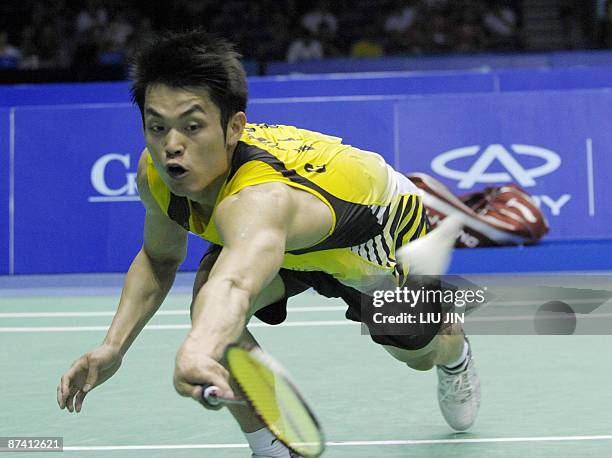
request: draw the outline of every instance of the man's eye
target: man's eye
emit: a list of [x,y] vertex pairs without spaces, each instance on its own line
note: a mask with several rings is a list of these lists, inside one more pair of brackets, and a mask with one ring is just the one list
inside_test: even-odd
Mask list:
[[194,132],[198,130],[201,126],[198,124],[192,123],[194,124],[190,124],[187,126],[187,130],[190,132]]
[[164,127],[160,125],[151,125],[148,127],[149,131],[156,133],[159,133],[164,131]]

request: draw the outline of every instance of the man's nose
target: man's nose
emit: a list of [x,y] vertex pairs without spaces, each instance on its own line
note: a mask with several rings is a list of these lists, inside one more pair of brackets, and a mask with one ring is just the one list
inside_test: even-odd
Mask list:
[[172,157],[180,156],[185,150],[184,144],[182,140],[182,136],[175,129],[171,129],[166,137],[166,140],[164,148],[167,156]]

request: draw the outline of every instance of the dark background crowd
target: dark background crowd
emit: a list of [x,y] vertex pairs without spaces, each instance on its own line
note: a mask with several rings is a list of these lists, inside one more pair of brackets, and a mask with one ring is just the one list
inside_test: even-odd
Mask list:
[[[62,80],[117,79],[125,77],[126,64],[140,45],[158,31],[202,27],[236,43],[240,52],[263,72],[268,61],[297,61],[334,57],[377,57],[395,55],[427,55],[444,53],[519,52],[523,50],[609,48],[612,44],[612,1],[592,0],[577,1],[565,0],[536,1],[531,0],[324,0],[311,2],[292,0],[175,0],[168,2],[154,2],[142,0],[104,0],[70,1],[11,0],[0,3],[0,75],[0,81],[18,80],[45,70],[49,78]],[[562,40],[558,42],[532,40],[526,18],[537,2],[549,9],[546,17],[559,25]]]

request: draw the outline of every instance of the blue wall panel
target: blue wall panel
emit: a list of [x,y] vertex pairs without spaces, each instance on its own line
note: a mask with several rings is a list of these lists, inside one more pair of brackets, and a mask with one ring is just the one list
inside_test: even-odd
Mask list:
[[[16,247],[16,273],[121,271],[128,269],[130,259],[136,254],[141,243],[143,211],[138,200],[123,202],[119,199],[137,199],[134,181],[138,155],[143,146],[139,117],[133,108],[125,106],[99,108],[18,108],[15,115],[16,133],[16,207],[15,211]],[[103,173],[95,188],[92,178],[96,163]],[[110,199],[114,202],[96,201],[96,199]],[[104,169],[102,161],[110,159]]]
[[550,53],[550,66],[555,67],[582,66],[608,66],[612,65],[612,51],[608,50],[597,50],[595,51],[568,51],[554,52]]
[[[612,164],[608,158],[612,135],[609,121],[612,116],[612,94],[607,91],[534,93],[442,96],[414,98],[399,102],[401,159],[402,172],[424,171],[437,177],[456,193],[467,193],[497,182],[517,182],[538,199],[551,225],[550,239],[601,238],[612,237],[612,213],[610,203],[601,197],[609,185],[609,178],[612,174]],[[591,155],[594,167],[588,166]]]
[[516,70],[502,70],[495,72],[499,82],[499,91],[509,91],[559,90],[601,88],[608,88],[612,87],[612,67],[580,67],[575,68]]
[[50,105],[65,104],[108,103],[125,103],[130,101],[129,88],[129,82],[113,82],[111,83],[31,84],[0,86],[0,106]]
[[10,163],[10,109],[0,109],[0,275],[9,273],[9,183],[10,179],[9,175]]
[[[20,108],[16,110],[16,260],[15,273],[100,272],[125,271],[142,244],[142,233],[144,210],[138,198],[135,180],[138,159],[144,144],[138,110],[128,105],[120,105],[111,107],[84,108],[80,107]],[[190,239],[190,255],[182,269],[194,270],[198,265],[206,244],[194,237]]]

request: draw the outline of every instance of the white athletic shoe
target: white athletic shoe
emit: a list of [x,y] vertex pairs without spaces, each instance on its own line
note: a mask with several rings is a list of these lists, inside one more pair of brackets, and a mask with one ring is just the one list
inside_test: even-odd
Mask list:
[[438,380],[438,400],[441,411],[447,423],[454,429],[458,431],[464,431],[470,428],[474,424],[480,405],[481,396],[480,381],[474,366],[474,361],[472,357],[470,347],[468,357],[468,362],[465,368],[459,373],[451,373],[440,366],[437,367]]

